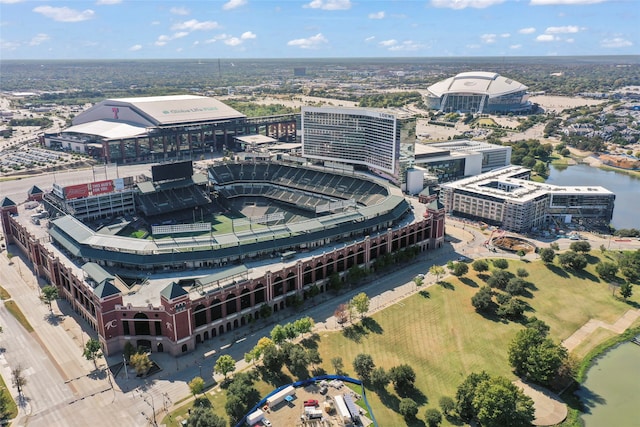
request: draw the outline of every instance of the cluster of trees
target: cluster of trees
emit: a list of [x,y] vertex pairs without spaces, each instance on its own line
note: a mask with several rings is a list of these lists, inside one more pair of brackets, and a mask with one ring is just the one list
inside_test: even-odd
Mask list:
[[244,372],[236,374],[227,387],[227,396],[225,406],[225,410],[229,418],[231,425],[236,425],[241,418],[253,407],[260,401],[260,394],[254,386],[255,380],[255,372]]
[[[493,271],[486,281],[487,285],[481,287],[479,291],[471,299],[472,304],[477,311],[485,313],[494,313],[501,317],[509,319],[518,319],[522,318],[527,305],[524,301],[517,297],[525,294],[530,284],[524,278],[530,274],[523,268],[518,269],[516,275],[506,270],[508,267],[508,261],[504,259],[494,259],[493,264],[497,269]],[[485,260],[478,260],[473,263],[474,270],[481,272],[488,271],[489,267]]]
[[[500,376],[492,376],[484,372],[478,373],[471,373],[459,386],[456,393],[455,410],[460,418],[465,421],[477,420],[484,427],[529,426],[534,418],[533,400],[527,396],[516,386],[507,379]],[[443,402],[450,409],[450,400],[441,400],[441,407]]]
[[26,126],[38,126],[43,129],[49,128],[49,127],[53,126],[53,121],[46,117],[37,117],[33,118],[14,119],[10,120],[9,124],[11,127]]
[[236,110],[241,112],[249,117],[255,117],[279,115],[288,114],[299,113],[300,109],[290,107],[280,104],[261,104],[245,100],[236,100],[230,99],[225,101],[225,103]]
[[271,338],[265,337],[261,338],[253,349],[244,355],[244,359],[247,363],[251,363],[255,364],[262,361],[264,368],[275,374],[281,372],[282,367],[286,365],[290,372],[300,378],[304,378],[308,377],[308,369],[309,365],[313,365],[314,371],[322,360],[316,348],[306,348],[300,344],[295,344],[291,341],[301,335],[312,332],[314,324],[313,320],[309,317],[305,317],[284,325],[277,325],[270,331]]
[[[392,367],[387,371],[382,367],[376,367],[371,355],[364,353],[360,353],[353,359],[353,367],[356,374],[364,383],[379,391],[384,391],[389,384],[393,384],[394,389],[401,398],[398,412],[407,420],[411,420],[415,418],[418,412],[418,403],[409,396],[416,393],[415,384],[416,374],[413,368],[407,364],[402,364]],[[341,358],[332,361],[335,367],[337,366],[341,368],[342,362]],[[339,372],[337,368],[335,372]]]
[[501,144],[512,146],[512,156],[511,161],[513,164],[520,165],[531,168],[540,175],[545,177],[549,175],[549,170],[546,164],[549,160],[549,156],[553,153],[553,148],[551,144],[541,144],[537,139],[530,139],[511,142],[504,142]]
[[387,108],[390,107],[402,107],[412,103],[421,102],[422,100],[422,95],[418,92],[392,92],[388,93],[385,93],[369,95],[364,95],[356,99],[359,107]]
[[576,367],[575,359],[570,358],[565,347],[555,343],[548,337],[549,326],[534,317],[530,319],[525,329],[519,331],[508,347],[508,356],[509,362],[517,375],[527,380],[544,386],[558,389],[566,385],[574,379]]

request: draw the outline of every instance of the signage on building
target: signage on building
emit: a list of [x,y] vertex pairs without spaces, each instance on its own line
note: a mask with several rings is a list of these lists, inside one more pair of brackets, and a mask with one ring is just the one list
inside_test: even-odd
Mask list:
[[78,184],[80,185],[75,185],[64,187],[64,197],[66,200],[80,198],[89,196],[89,184]]
[[107,181],[103,181],[95,182],[91,183],[91,192],[94,196],[95,195],[113,192],[114,188],[113,181],[111,180],[105,180]]

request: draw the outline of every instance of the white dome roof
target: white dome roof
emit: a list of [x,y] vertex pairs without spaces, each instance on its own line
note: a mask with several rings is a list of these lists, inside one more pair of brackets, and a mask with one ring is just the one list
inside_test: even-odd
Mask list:
[[460,73],[455,76],[436,83],[428,87],[429,94],[435,97],[440,97],[447,93],[451,94],[462,93],[485,94],[492,98],[520,91],[526,91],[528,87],[517,81],[501,76],[497,73],[477,71]]

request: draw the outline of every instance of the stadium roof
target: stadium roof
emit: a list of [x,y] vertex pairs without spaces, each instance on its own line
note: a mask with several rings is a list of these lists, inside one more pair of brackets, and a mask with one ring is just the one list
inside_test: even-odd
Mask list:
[[214,98],[192,95],[172,95],[168,96],[162,96],[108,99],[99,103],[82,113],[74,119],[74,123],[81,123],[108,119],[131,122],[159,127],[180,124],[199,123],[225,120],[246,118],[246,116]]
[[139,136],[147,133],[147,127],[129,123],[112,121],[110,120],[98,120],[91,122],[83,123],[78,125],[72,126],[64,130],[64,133],[75,133],[93,135],[99,136],[106,139],[114,139],[114,140]]
[[440,97],[446,94],[465,93],[482,94],[486,94],[492,97],[496,97],[507,94],[522,91],[526,91],[528,87],[517,81],[501,76],[497,73],[477,71],[479,72],[465,72],[438,82],[428,87],[428,90],[432,96]]

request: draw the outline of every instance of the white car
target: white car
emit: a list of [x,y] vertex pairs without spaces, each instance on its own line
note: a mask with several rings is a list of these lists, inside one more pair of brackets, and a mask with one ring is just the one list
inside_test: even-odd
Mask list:
[[271,427],[272,425],[272,424],[268,419],[264,418],[263,417],[262,422],[263,426],[267,427]]

